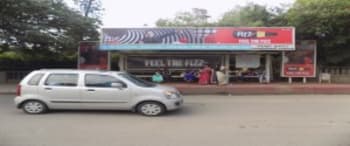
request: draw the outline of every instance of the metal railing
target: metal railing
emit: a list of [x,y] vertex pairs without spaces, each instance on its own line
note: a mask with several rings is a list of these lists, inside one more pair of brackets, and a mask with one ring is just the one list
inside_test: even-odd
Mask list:
[[350,76],[350,66],[342,67],[330,66],[330,67],[328,66],[326,67],[320,67],[319,69],[320,73],[328,73],[332,75],[339,75],[348,76],[346,75]]

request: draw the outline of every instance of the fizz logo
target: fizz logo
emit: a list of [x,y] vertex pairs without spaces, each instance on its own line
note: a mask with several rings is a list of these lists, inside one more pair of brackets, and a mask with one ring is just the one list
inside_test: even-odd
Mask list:
[[264,38],[273,36],[277,36],[277,33],[275,32],[258,31],[255,30],[241,30],[237,31],[234,31],[233,33],[233,37],[238,38]]

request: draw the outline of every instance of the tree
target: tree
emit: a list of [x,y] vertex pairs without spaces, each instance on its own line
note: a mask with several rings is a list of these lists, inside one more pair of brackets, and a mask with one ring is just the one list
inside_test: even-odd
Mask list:
[[319,62],[325,65],[350,65],[350,30],[349,26],[350,22],[350,0],[297,0],[294,4],[292,8],[288,12],[287,17],[289,24],[296,27],[296,35],[298,39],[310,39],[317,40],[318,46],[318,57]]
[[[82,14],[83,15],[85,19],[89,19],[94,21],[91,23],[95,23],[97,25],[101,25],[102,23],[100,19],[102,14],[101,13],[103,9],[102,10],[101,1],[99,0],[72,0],[74,1],[76,5],[78,5],[80,9],[79,9]],[[87,38],[83,36],[86,36],[85,32],[81,32],[80,35],[80,40],[85,41],[85,40],[89,40],[92,38]]]
[[173,26],[180,27],[189,26],[194,27],[209,26],[214,24],[208,22],[208,20],[210,17],[206,9],[197,8],[193,8],[192,11],[178,12],[175,17],[176,18],[170,19],[161,19],[157,20],[156,25],[160,27],[168,27]]
[[102,14],[101,13],[103,10],[101,5],[102,5],[100,0],[72,0],[76,3],[75,4],[79,6],[80,10],[84,17],[88,17],[97,19],[101,19],[100,18]]
[[42,0],[38,1],[34,0],[23,0],[19,1],[9,0],[0,0],[0,47],[2,51],[14,50],[18,52],[22,52],[24,54],[40,55],[48,57],[52,57],[53,54],[62,55],[74,55],[80,39],[80,34],[84,34],[84,38],[95,40],[97,39],[99,35],[97,31],[99,25],[95,23],[96,19],[85,18],[77,11],[70,8],[61,0]]
[[268,23],[269,26],[289,26],[287,17],[287,13],[291,6],[292,5],[286,4],[282,4],[281,6],[277,6],[269,9],[269,11],[271,14],[271,18],[269,22]]
[[248,26],[252,27],[261,26],[268,26],[273,25],[269,23],[272,19],[274,15],[270,12],[268,10],[265,6],[257,5],[259,4],[250,3],[246,6],[241,7],[239,6],[235,7],[234,9],[225,13],[224,14],[222,18],[218,21],[218,25],[221,26]]

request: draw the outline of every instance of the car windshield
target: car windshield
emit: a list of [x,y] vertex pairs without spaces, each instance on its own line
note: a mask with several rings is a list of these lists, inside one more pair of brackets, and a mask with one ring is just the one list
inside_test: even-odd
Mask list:
[[145,80],[138,78],[133,75],[126,73],[120,73],[119,75],[124,78],[137,85],[143,87],[152,87],[156,86],[156,84],[151,82],[149,82]]

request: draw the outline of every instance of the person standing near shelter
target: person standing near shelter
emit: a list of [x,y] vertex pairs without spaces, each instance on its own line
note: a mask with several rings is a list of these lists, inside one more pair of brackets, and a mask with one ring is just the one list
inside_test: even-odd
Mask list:
[[217,63],[213,69],[212,67],[211,76],[211,84],[218,84],[218,78],[216,72],[220,70],[220,65],[218,64]]
[[159,83],[163,82],[164,80],[162,75],[157,71],[152,77],[152,82]]
[[225,73],[226,70],[224,66],[220,66],[220,68],[217,72],[216,70],[217,81],[218,79],[218,85],[224,85],[228,84],[228,78],[226,74]]
[[171,72],[169,71],[167,66],[165,66],[161,71],[160,73],[163,77],[164,81],[166,82],[170,81],[171,77]]
[[199,71],[199,79],[198,83],[202,85],[208,85],[210,83],[211,73],[212,70],[206,63],[203,68]]
[[189,82],[193,82],[196,78],[196,77],[195,73],[196,74],[195,70],[188,70],[184,73],[184,77],[183,75],[185,81]]

